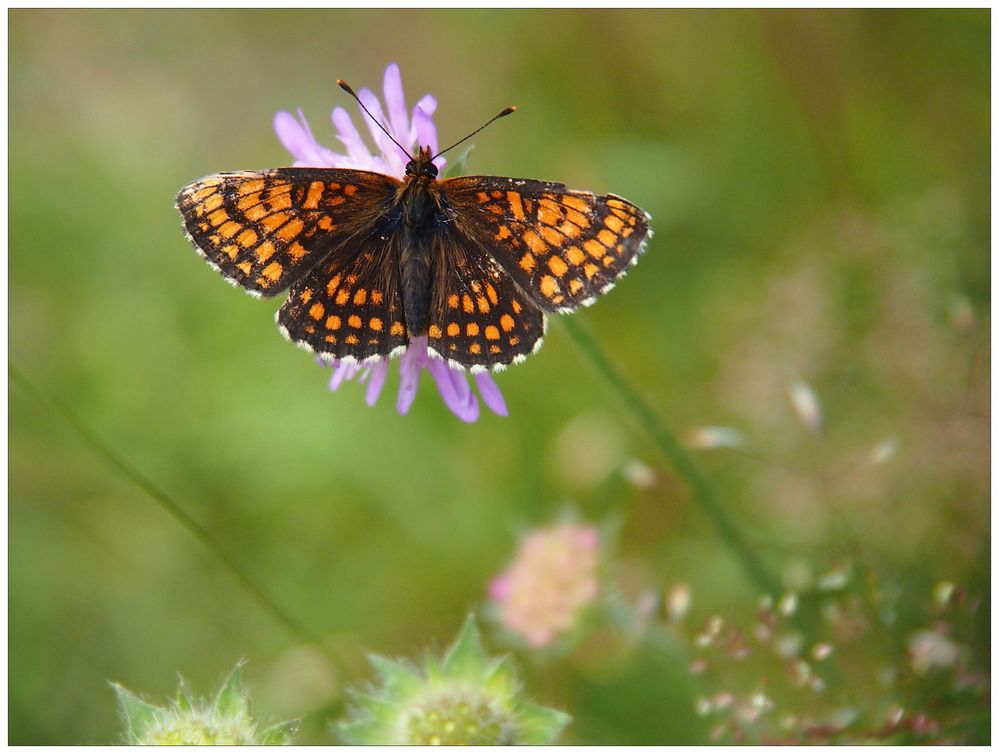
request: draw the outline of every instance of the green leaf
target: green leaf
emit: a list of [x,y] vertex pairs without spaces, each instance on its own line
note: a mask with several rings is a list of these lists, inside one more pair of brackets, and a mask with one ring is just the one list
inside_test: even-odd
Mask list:
[[482,646],[474,615],[469,615],[466,620],[461,632],[444,659],[443,668],[446,675],[453,678],[479,678],[486,671],[487,657]]
[[519,705],[518,736],[517,745],[549,745],[553,743],[571,721],[571,716],[561,711],[529,703],[523,703]]
[[296,719],[276,724],[264,730],[260,735],[259,745],[292,745],[298,734],[300,720]]
[[218,693],[215,703],[215,708],[221,716],[232,717],[249,716],[249,707],[246,692],[242,682],[241,669],[243,663],[241,660],[233,669],[223,683]]
[[131,744],[137,744],[145,735],[150,726],[156,721],[161,709],[144,701],[127,689],[116,683],[111,683],[112,687],[116,693],[121,713],[126,725],[126,739]]
[[474,145],[470,145],[452,162],[450,162],[445,172],[445,177],[453,177],[467,174],[470,152],[474,149]]

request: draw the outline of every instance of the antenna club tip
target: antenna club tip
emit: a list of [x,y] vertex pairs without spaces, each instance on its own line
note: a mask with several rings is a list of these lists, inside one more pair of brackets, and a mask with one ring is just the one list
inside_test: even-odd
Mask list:
[[504,116],[511,114],[517,110],[517,106],[513,105],[511,105],[505,109],[501,115]]
[[344,90],[350,94],[356,96],[354,91],[348,83],[342,79],[337,79],[337,85]]

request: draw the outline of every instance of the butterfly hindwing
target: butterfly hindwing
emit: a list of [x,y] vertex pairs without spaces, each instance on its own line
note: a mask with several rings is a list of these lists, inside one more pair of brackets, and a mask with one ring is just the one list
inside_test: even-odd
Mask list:
[[278,325],[288,338],[323,356],[357,362],[388,355],[407,346],[409,341],[403,313],[398,274],[398,239],[396,235],[372,231],[364,236],[355,238],[329,255],[292,287],[287,300],[277,313]]
[[453,223],[458,232],[492,256],[541,309],[548,311],[568,312],[590,303],[613,286],[615,280],[636,262],[651,233],[648,214],[630,202],[612,194],[601,196],[586,192],[569,190],[562,184],[534,180],[487,176],[465,176],[441,181],[441,189],[452,208]]
[[495,260],[450,230],[444,228],[433,245],[433,254],[436,261],[428,333],[429,347],[440,356],[455,364],[476,371],[499,368],[522,360],[540,346],[544,330],[544,315],[519,288]]
[[329,252],[376,221],[392,198],[399,182],[390,176],[364,171],[324,168],[281,168],[259,172],[218,173],[191,183],[180,191],[176,201],[188,235],[196,247],[225,277],[256,295],[271,296],[283,290],[300,278]]

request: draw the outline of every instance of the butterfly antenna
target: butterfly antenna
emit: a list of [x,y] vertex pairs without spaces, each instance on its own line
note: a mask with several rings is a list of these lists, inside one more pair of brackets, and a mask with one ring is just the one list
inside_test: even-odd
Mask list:
[[509,106],[488,121],[480,127],[466,136],[445,149],[438,152],[433,159],[461,144],[484,129],[496,120],[506,116],[517,110],[516,106]]
[[353,89],[348,83],[341,79],[337,79],[337,84],[355,99],[361,108],[371,119],[389,138],[393,142],[401,149],[408,159],[412,159],[412,156],[408,150],[400,144],[382,124],[379,120],[375,118],[365,106]]

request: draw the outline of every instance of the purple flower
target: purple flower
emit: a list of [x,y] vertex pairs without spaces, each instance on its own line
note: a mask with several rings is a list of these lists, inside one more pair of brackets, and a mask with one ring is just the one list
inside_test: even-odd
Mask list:
[[[336,152],[321,145],[316,141],[301,109],[296,116],[286,112],[276,114],[274,125],[278,138],[295,159],[294,166],[350,168],[379,172],[403,178],[407,159],[366,114],[361,114],[379,154],[371,154],[347,111],[337,106],[332,112],[332,121],[345,153]],[[406,414],[414,401],[422,369],[429,371],[445,404],[458,418],[466,422],[475,422],[479,415],[478,401],[465,373],[430,355],[427,348],[427,338],[415,337],[399,359],[400,383],[397,405],[400,414]],[[437,132],[432,117],[438,102],[430,95],[426,95],[408,112],[406,106],[399,67],[390,63],[384,74],[384,106],[370,89],[361,89],[357,95],[374,117],[378,119],[400,144],[412,150],[415,146],[429,146],[435,153],[438,148]],[[390,356],[362,364],[337,360],[319,360],[320,364],[333,369],[329,384],[330,390],[337,390],[345,380],[367,381],[366,402],[371,406],[376,402],[386,381]],[[473,377],[481,399],[497,415],[506,416],[508,411],[502,394],[489,373],[475,373]],[[444,167],[445,158],[439,157],[434,160],[439,170]]]

